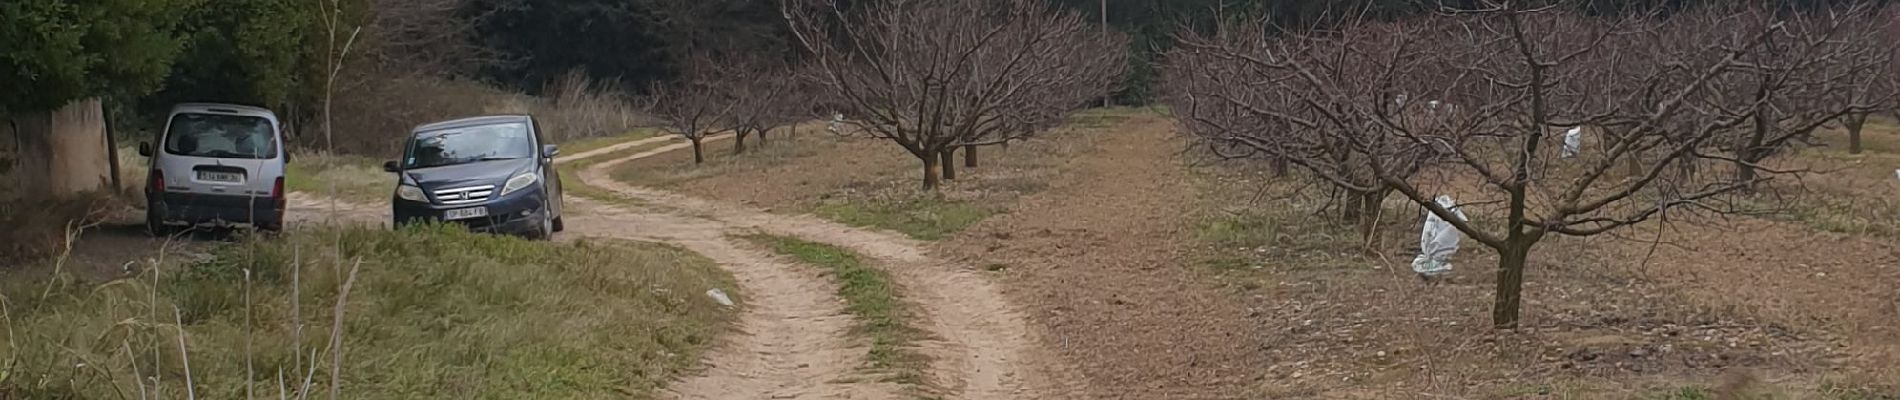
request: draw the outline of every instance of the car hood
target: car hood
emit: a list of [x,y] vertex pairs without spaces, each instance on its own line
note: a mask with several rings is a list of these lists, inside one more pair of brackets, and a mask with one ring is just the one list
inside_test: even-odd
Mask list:
[[508,178],[530,170],[534,164],[534,159],[530,158],[486,161],[409,170],[404,171],[405,177],[409,182],[426,190],[435,190],[470,186],[487,185],[501,186]]

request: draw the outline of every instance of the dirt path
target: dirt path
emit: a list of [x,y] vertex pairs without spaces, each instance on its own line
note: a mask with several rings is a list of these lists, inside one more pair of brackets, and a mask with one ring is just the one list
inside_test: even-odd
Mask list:
[[378,207],[354,203],[350,201],[323,197],[319,195],[291,191],[288,195],[287,203],[288,209],[285,216],[290,227],[306,224],[321,224],[326,223],[341,224],[358,223],[387,225],[390,219],[388,206]]
[[585,159],[636,147],[682,139],[680,136],[667,134],[659,136],[629,141],[582,152],[560,156],[556,158],[556,162],[567,162]]
[[[875,260],[905,289],[905,300],[919,307],[924,320],[920,327],[932,338],[922,344],[923,352],[932,358],[927,375],[948,397],[976,399],[1028,398],[1037,399],[1061,397],[1054,383],[1060,369],[1046,364],[1035,352],[1025,320],[1008,305],[999,292],[986,278],[967,268],[931,258],[919,242],[891,233],[854,228],[808,216],[787,216],[618,183],[608,177],[608,171],[625,162],[687,147],[687,143],[678,143],[591,166],[579,175],[583,181],[633,198],[681,211],[665,218],[682,218],[691,213],[710,227],[697,223],[693,226],[731,233],[753,231],[792,236],[846,247]],[[762,393],[755,390],[775,384],[769,378],[715,366],[706,375],[689,379],[682,391],[698,387],[740,388],[725,393]],[[773,342],[781,338],[751,335],[715,358],[739,358],[783,346]],[[763,285],[751,288],[754,297],[775,292],[810,290],[790,285]],[[634,225],[639,231],[661,231],[667,227]]]
[[846,339],[853,321],[833,294],[837,289],[814,268],[791,263],[729,237],[730,228],[713,220],[627,208],[573,199],[577,217],[570,221],[569,239],[575,236],[606,237],[672,243],[715,260],[737,278],[746,307],[739,320],[740,331],[709,352],[706,370],[670,385],[667,392],[680,399],[727,399],[750,398],[795,399],[896,398],[897,389],[890,385],[859,381],[854,371],[865,348]]
[[[847,247],[873,260],[906,289],[904,300],[920,308],[921,329],[927,332],[921,351],[932,359],[926,374],[938,393],[950,398],[985,399],[1079,398],[1058,386],[1064,371],[1044,361],[1054,357],[1037,353],[1026,320],[1007,303],[999,290],[977,271],[929,257],[924,244],[893,233],[863,230],[807,216],[788,216],[617,183],[607,173],[621,163],[691,147],[683,140],[592,166],[580,173],[580,180],[660,207],[634,207],[568,198],[574,212],[568,220],[568,238],[601,237],[672,243],[716,260],[738,278],[746,306],[739,323],[741,333],[727,339],[708,355],[706,370],[684,378],[667,389],[673,397],[691,399],[771,398],[875,399],[900,398],[901,387],[869,380],[858,369],[864,362],[865,346],[850,339],[851,319],[835,295],[835,286],[815,269],[791,263],[730,236],[756,231],[791,236]],[[380,223],[388,219],[386,209],[298,193],[291,196],[292,223]],[[564,162],[670,140],[649,138],[561,158]],[[706,138],[708,142],[726,139],[730,135]]]
[[985,220],[944,245],[949,252],[1006,267],[1011,298],[1032,311],[1046,346],[1055,349],[1083,373],[1092,398],[1158,399],[1165,398],[1241,398],[1265,369],[1258,329],[1243,305],[1211,284],[1182,255],[1183,244],[1195,233],[1186,225],[1195,194],[1184,164],[1175,157],[1182,147],[1166,119],[1145,115],[1129,119],[1101,138],[1096,153],[1079,158],[1077,172],[1058,179],[1050,190],[1020,200],[1005,217]]

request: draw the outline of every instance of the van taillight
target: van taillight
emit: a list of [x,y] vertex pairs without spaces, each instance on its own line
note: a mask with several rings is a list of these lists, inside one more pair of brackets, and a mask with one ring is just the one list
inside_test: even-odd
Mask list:
[[165,189],[165,184],[162,171],[152,171],[150,178],[150,188],[148,189],[151,193],[156,194],[163,193]]
[[273,198],[279,200],[280,204],[284,198],[284,177],[279,177],[275,179],[270,195]]

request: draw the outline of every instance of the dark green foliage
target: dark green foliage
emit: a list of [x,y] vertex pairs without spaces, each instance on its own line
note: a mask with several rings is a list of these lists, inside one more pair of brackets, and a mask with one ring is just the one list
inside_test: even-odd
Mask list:
[[177,28],[184,11],[198,6],[197,0],[8,0],[0,3],[0,94],[0,114],[12,110],[48,110],[78,99],[103,95],[141,95],[158,87],[182,45]]
[[203,7],[191,10],[185,18],[186,44],[183,53],[172,69],[163,91],[147,99],[147,111],[161,111],[172,103],[191,101],[215,101],[276,107],[291,99],[300,81],[301,66],[307,61],[304,56],[320,56],[321,48],[312,34],[321,27],[317,2],[302,0],[222,0],[214,7]]

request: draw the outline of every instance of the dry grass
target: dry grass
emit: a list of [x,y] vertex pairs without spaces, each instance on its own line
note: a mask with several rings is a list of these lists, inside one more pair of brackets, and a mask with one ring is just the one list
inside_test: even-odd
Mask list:
[[[765,145],[754,140],[748,153],[733,154],[731,140],[706,144],[707,162],[694,165],[688,149],[628,163],[611,172],[614,179],[637,185],[677,190],[704,197],[743,202],[795,212],[809,212],[853,225],[883,228],[933,240],[996,213],[995,209],[964,202],[919,195],[914,189],[900,190],[915,185],[904,181],[906,163],[886,157],[857,154],[864,151],[896,151],[895,147],[879,141],[842,138],[822,132],[822,124],[802,123],[796,136],[779,129]],[[812,176],[826,173],[832,168],[852,170],[849,176]],[[857,191],[873,183],[887,186],[874,194]],[[730,195],[732,191],[744,191],[752,197]],[[818,164],[830,164],[826,167],[812,167]]]
[[809,213],[854,225],[892,230],[925,240],[938,240],[1002,211],[1019,198],[1046,190],[1052,180],[1072,167],[1067,161],[1094,149],[1095,133],[1140,109],[1093,110],[1077,114],[1069,124],[1031,140],[1012,144],[1009,148],[990,145],[979,150],[980,167],[964,168],[959,154],[958,180],[946,181],[940,195],[919,192],[919,162],[889,141],[837,137],[823,132],[822,124],[804,124],[797,135],[776,134],[768,146],[752,145],[754,150],[742,155],[731,155],[729,141],[707,146],[707,163],[693,166],[688,150],[627,164],[613,173],[614,178],[628,183],[676,190],[697,196],[751,204],[784,212]]
[[288,233],[278,238],[247,237],[219,247],[203,260],[183,260],[157,255],[139,276],[99,284],[46,290],[45,279],[9,279],[3,286],[7,327],[0,374],[0,398],[130,398],[148,391],[155,397],[244,398],[248,390],[268,398],[281,386],[324,399],[339,387],[343,398],[573,398],[648,397],[674,373],[697,364],[698,353],[710,345],[732,315],[700,293],[714,287],[733,293],[734,283],[708,260],[673,247],[623,242],[536,243],[445,228],[425,228],[396,231],[367,228],[322,228]]
[[[557,170],[562,180],[564,193],[589,199],[608,203],[637,206],[644,204],[641,201],[609,190],[591,185],[579,177],[580,172],[591,167],[596,163],[616,159],[651,150],[656,147],[672,144],[664,142],[652,145],[631,147],[583,159],[566,161],[557,164]],[[611,144],[603,144],[602,147]]]
[[89,227],[127,209],[126,199],[103,193],[89,193],[73,199],[50,200],[46,199],[30,199],[0,200],[0,226],[7,227],[0,231],[0,265],[9,265],[52,255],[61,250],[66,244],[68,231]]
[[[652,122],[617,92],[588,79],[571,77],[550,88],[545,98],[504,91],[477,82],[429,80],[397,80],[354,88],[352,92],[338,94],[333,114],[334,149],[327,150],[337,153],[382,157],[392,156],[411,129],[422,124],[457,118],[496,114],[531,114],[537,117],[550,141],[560,143],[588,138],[623,134],[643,126],[651,126]],[[326,149],[322,120],[304,123],[303,131],[294,140],[304,149]]]
[[1796,168],[1806,168],[1820,172],[1803,176],[1797,181],[1783,183],[1755,199],[1765,207],[1782,211],[1780,218],[1801,222],[1811,227],[1824,231],[1900,239],[1900,125],[1883,118],[1873,118],[1862,131],[1866,151],[1861,154],[1847,154],[1846,134],[1838,129],[1825,130],[1817,136],[1827,146],[1802,151],[1782,162]]
[[382,160],[367,157],[319,153],[312,153],[297,156],[287,164],[285,186],[288,191],[323,195],[366,204],[376,204],[388,201],[393,194],[396,176],[382,170]]
[[[1655,227],[1638,226],[1617,237],[1549,238],[1536,247],[1526,276],[1524,329],[1508,332],[1492,331],[1489,321],[1495,253],[1468,239],[1453,260],[1459,270],[1450,284],[1424,285],[1408,271],[1423,214],[1417,207],[1393,197],[1386,202],[1378,238],[1367,242],[1333,214],[1315,213],[1329,202],[1322,187],[1302,187],[1295,178],[1281,179],[1219,166],[1201,170],[1202,203],[1193,260],[1246,300],[1266,325],[1271,363],[1260,393],[1268,397],[1384,398],[1419,393],[1458,398],[1690,399],[1695,398],[1873,398],[1896,389],[1849,369],[1825,372],[1841,355],[1831,342],[1831,328],[1790,324],[1793,320],[1743,301],[1714,302],[1693,283],[1677,281],[1695,268],[1646,265],[1641,254]],[[1756,378],[1741,396],[1724,389],[1727,375],[1749,369]],[[1694,249],[1704,237],[1672,234],[1670,246]],[[1794,296],[1771,293],[1756,301],[1803,301]],[[1730,268],[1774,268],[1779,266],[1740,265]]]
[[623,133],[570,140],[559,143],[561,154],[566,155],[577,154],[629,141],[651,137],[661,133],[658,129],[650,128],[637,128]]
[[715,176],[754,174],[804,158],[832,155],[845,139],[821,132],[822,124],[805,123],[798,126],[799,135],[789,134],[789,129],[776,129],[763,144],[756,138],[748,139],[748,152],[741,154],[735,153],[733,139],[705,143],[702,150],[706,159],[704,163],[694,164],[691,160],[691,148],[685,148],[648,160],[630,162],[612,172],[611,176],[618,181],[641,186],[660,188],[675,188],[697,180]]

